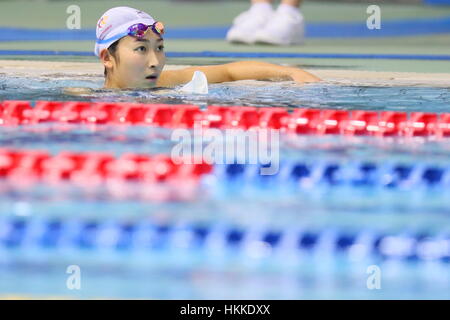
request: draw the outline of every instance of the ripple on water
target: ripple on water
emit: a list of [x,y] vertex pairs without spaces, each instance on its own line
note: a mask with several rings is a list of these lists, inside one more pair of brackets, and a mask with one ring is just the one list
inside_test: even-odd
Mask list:
[[[51,80],[14,77],[9,77],[0,80],[0,100],[48,100],[115,101],[133,101],[143,103],[164,103],[179,104],[192,103],[202,105],[222,104],[220,105],[275,106],[294,108],[304,107],[309,108],[328,108],[348,110],[362,109],[379,110],[445,112],[450,112],[450,88],[418,87],[402,87],[398,86],[390,87],[350,85],[341,85],[329,83],[321,83],[302,85],[291,82],[241,81],[232,83],[210,84],[208,95],[185,94],[176,88],[172,89],[134,90],[125,90],[120,92],[101,89],[103,80],[89,80],[57,79]],[[92,94],[79,96],[68,95],[62,91],[67,87],[84,87],[96,89]]]

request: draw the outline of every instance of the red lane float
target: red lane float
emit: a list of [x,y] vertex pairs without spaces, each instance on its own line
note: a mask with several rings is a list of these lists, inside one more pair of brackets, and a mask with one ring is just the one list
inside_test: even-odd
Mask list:
[[34,124],[45,122],[52,122],[86,124],[103,124],[146,125],[171,128],[191,128],[195,126],[224,129],[230,128],[249,129],[262,128],[273,129],[300,134],[327,134],[389,136],[422,136],[445,137],[450,136],[450,112],[444,114],[416,112],[371,111],[357,110],[349,111],[339,110],[297,109],[291,112],[284,108],[270,107],[261,108],[238,106],[209,106],[205,111],[194,105],[140,104],[136,103],[82,102],[75,102],[37,101],[34,107],[27,101],[2,101],[0,105],[0,125],[7,126],[12,126]]
[[180,181],[185,180],[196,181],[203,175],[212,171],[212,165],[205,163],[197,163],[193,164],[176,162],[166,155],[123,154],[119,158],[109,153],[97,152],[62,152],[56,155],[51,155],[45,151],[33,150],[0,149],[0,179],[6,179],[11,181],[23,183],[40,181],[45,182],[57,182],[68,181],[80,184],[94,184],[109,180],[154,183],[170,181]]

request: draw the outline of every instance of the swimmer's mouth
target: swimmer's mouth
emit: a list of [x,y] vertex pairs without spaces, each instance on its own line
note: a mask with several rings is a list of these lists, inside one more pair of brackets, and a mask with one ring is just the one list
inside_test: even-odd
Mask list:
[[151,76],[147,76],[146,79],[151,80],[156,80],[157,78],[157,76],[155,75],[149,75]]

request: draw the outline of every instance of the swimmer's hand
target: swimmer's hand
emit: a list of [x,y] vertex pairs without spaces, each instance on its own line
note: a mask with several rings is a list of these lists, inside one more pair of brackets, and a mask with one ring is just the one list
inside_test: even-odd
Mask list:
[[312,74],[301,69],[295,68],[291,68],[291,71],[289,75],[292,80],[298,83],[312,83],[321,81],[321,79],[317,77]]
[[82,95],[91,94],[95,91],[93,89],[84,87],[68,87],[63,89],[63,93],[69,95],[75,95],[77,96]]

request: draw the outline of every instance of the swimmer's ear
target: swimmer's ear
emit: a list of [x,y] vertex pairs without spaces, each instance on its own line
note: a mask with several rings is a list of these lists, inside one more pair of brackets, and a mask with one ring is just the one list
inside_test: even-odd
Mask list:
[[102,62],[105,67],[105,68],[110,69],[113,67],[113,58],[112,56],[107,49],[103,49],[100,53],[100,56],[99,56]]

